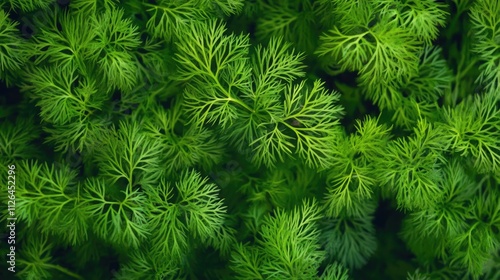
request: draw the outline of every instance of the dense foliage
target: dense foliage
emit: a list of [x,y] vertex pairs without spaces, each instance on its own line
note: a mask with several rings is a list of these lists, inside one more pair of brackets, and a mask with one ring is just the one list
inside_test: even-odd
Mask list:
[[[11,194],[6,190],[9,166],[15,165],[16,275],[19,279],[484,279],[500,279],[500,2],[496,0],[246,0],[71,0],[0,0],[0,200],[6,203]],[[2,261],[2,280],[14,276]],[[5,203],[0,217],[3,226],[9,216]],[[4,257],[10,250],[5,241],[0,249]]]

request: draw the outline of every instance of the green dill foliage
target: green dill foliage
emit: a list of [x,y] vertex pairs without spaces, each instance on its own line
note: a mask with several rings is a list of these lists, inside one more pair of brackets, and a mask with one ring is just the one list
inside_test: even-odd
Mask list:
[[122,180],[125,189],[132,189],[138,185],[145,185],[154,184],[161,174],[162,170],[160,166],[161,145],[159,141],[148,139],[146,135],[140,130],[139,123],[121,121],[118,128],[113,129],[107,134],[103,135],[100,142],[101,146],[96,149],[97,164],[99,165],[100,173],[104,178],[109,179],[110,183],[114,184]]
[[456,159],[455,159],[445,166],[443,177],[440,187],[443,191],[442,196],[440,196],[433,206],[412,212],[403,223],[403,231],[402,236],[408,243],[411,249],[416,251],[422,259],[431,259],[436,257],[443,258],[447,256],[447,247],[450,240],[466,230],[467,226],[467,222],[465,214],[469,208],[470,202],[479,190],[479,185],[473,181]]
[[161,0],[154,3],[142,3],[142,6],[147,10],[149,17],[146,24],[146,27],[153,37],[160,38],[170,41],[176,38],[182,38],[184,34],[183,31],[184,28],[189,28],[191,23],[196,22],[201,23],[211,19],[223,18],[226,16],[239,13],[242,9],[244,5],[244,1],[240,0],[198,0],[188,1],[176,0],[172,1],[168,0]]
[[4,122],[0,124],[0,129],[2,132],[0,135],[0,145],[1,157],[3,168],[7,165],[9,161],[27,159],[31,157],[37,153],[37,150],[32,141],[38,138],[40,133],[33,122],[33,119],[27,118],[19,118],[16,122],[10,123]]
[[317,43],[316,36],[318,36],[318,26],[314,19],[315,15],[313,1],[304,1],[300,0],[288,1],[274,1],[258,0],[256,3],[256,9],[253,15],[262,15],[257,17],[256,26],[256,36],[261,40],[268,40],[274,37],[282,37],[285,41],[293,42],[296,49],[306,53],[310,53],[314,51]]
[[317,270],[321,262],[325,257],[325,252],[320,249],[320,245],[318,244],[319,234],[316,223],[319,218],[319,209],[316,201],[304,201],[302,207],[288,213],[278,210],[273,217],[270,216],[266,217],[261,227],[260,238],[254,245],[239,245],[236,249],[236,253],[233,257],[231,267],[237,274],[237,279],[293,279],[297,278],[306,279],[325,279],[317,276]]
[[420,273],[421,272],[417,269],[414,273],[408,273],[407,280],[430,280],[430,279],[427,275]]
[[342,111],[341,106],[336,106],[338,95],[327,91],[322,82],[316,81],[310,86],[305,81],[292,85],[293,81],[304,75],[300,61],[300,56],[286,51],[288,45],[282,43],[281,39],[272,39],[267,47],[257,47],[256,56],[252,59],[249,54],[249,37],[241,35],[225,35],[223,26],[215,20],[206,25],[194,24],[190,33],[183,37],[177,45],[179,52],[176,58],[180,68],[175,78],[185,81],[190,81],[184,93],[185,110],[189,115],[191,123],[217,125],[227,134],[231,141],[236,141],[241,151],[250,144],[253,153],[252,160],[257,166],[264,165],[271,167],[289,157],[296,155],[305,160],[308,165],[326,169],[332,156],[328,147],[333,141],[338,118]]
[[[174,173],[196,165],[200,165],[207,168],[210,168],[221,161],[224,153],[222,143],[218,141],[213,131],[202,127],[186,125],[187,121],[182,114],[181,102],[177,102],[172,108],[166,109],[157,105],[149,109],[151,116],[144,124],[144,133],[159,144],[158,148],[162,153],[160,161],[167,163],[169,164],[164,167],[169,175]],[[178,129],[181,125],[184,129]]]
[[375,229],[372,222],[374,213],[376,206],[373,199],[369,201],[365,201],[356,214],[342,213],[330,218],[327,218],[323,221],[322,228],[323,229],[321,239],[329,258],[334,259],[352,269],[363,267],[374,253],[378,246],[375,236]]
[[2,34],[1,32],[2,44],[2,52],[0,58],[0,68],[4,73],[7,69],[11,70],[18,69],[23,61],[21,60],[23,57],[21,53],[15,49],[17,49],[15,45],[20,44],[21,39],[17,36],[16,32],[16,24],[8,18],[8,13],[2,10],[0,13],[0,19]]
[[500,4],[496,1],[484,0],[474,2],[470,10],[470,15],[472,23],[472,29],[474,38],[472,47],[473,51],[481,62],[480,69],[481,73],[478,78],[480,83],[493,90],[497,90],[500,85],[500,75],[499,66],[500,52],[498,48],[500,35],[500,28],[497,23],[500,19]]
[[[79,226],[86,226],[87,213],[78,214],[78,197],[73,195],[77,190],[75,181],[77,173],[65,166],[60,168],[46,164],[41,164],[35,161],[22,161],[18,167],[21,174],[19,177],[19,186],[16,193],[19,198],[19,203],[17,203],[18,214],[20,219],[26,221],[27,225],[37,229],[37,231],[44,234],[49,232],[63,234],[73,244],[78,243],[78,239],[82,238],[85,239],[85,235],[79,235]],[[67,221],[72,219],[74,223],[61,224],[62,221]]]
[[427,208],[433,204],[441,195],[442,191],[439,185],[442,176],[440,166],[445,160],[441,152],[442,149],[446,149],[446,143],[443,136],[432,125],[423,119],[415,129],[414,136],[408,139],[396,139],[387,146],[386,152],[379,164],[379,169],[382,183],[393,189],[392,193],[396,194],[396,200],[399,207],[410,210]]
[[1,3],[7,7],[12,9],[24,11],[22,12],[31,12],[37,9],[43,9],[47,8],[52,4],[52,0],[3,0]]
[[362,202],[370,200],[378,190],[376,187],[380,179],[377,167],[374,163],[376,159],[383,156],[385,147],[389,140],[389,130],[382,125],[379,125],[377,120],[373,118],[367,118],[364,122],[358,121],[356,126],[357,130],[357,134],[345,135],[338,137],[334,147],[335,155],[332,167],[328,172],[327,183],[327,189],[328,193],[325,202],[325,214],[329,217],[335,217],[346,211],[347,215],[363,216],[364,211],[360,208],[364,207]]
[[499,97],[497,91],[492,91],[482,96],[472,97],[468,100],[461,103],[453,109],[444,110],[444,117],[445,123],[444,127],[447,131],[446,136],[453,150],[461,155],[470,157],[473,166],[479,173],[492,172],[498,172],[500,169],[500,145],[498,135],[500,128],[498,121],[500,117],[500,109],[497,104]]
[[[393,111],[395,124],[408,126],[409,121],[413,126],[418,118],[416,104],[420,105],[421,110],[433,112],[436,106],[428,107],[433,100],[420,101],[418,90],[404,88],[416,86],[418,80],[429,79],[440,79],[436,94],[437,98],[444,93],[441,88],[449,87],[451,76],[444,62],[439,64],[440,57],[430,54],[431,42],[438,37],[438,28],[443,26],[448,13],[444,5],[435,1],[396,1],[322,1],[326,7],[320,13],[328,13],[334,23],[320,38],[321,43],[316,52],[320,57],[325,58],[322,62],[325,68],[334,73],[346,71],[354,71],[358,72],[359,85],[364,89],[366,96],[375,102],[381,109]],[[427,62],[428,59],[434,59],[431,64],[434,69],[430,72],[424,68],[430,67]],[[431,84],[426,84],[426,89],[432,89]],[[405,90],[409,96],[405,96]],[[436,76],[436,72],[441,74]]]
[[30,50],[28,46],[24,44],[20,35],[17,30],[19,24],[9,18],[9,12],[2,9],[0,12],[0,71],[0,77],[8,84],[12,82],[10,72],[13,71],[19,70],[28,59]]
[[[499,279],[500,259],[500,3],[495,0],[438,1],[428,0],[246,0],[95,0],[47,1],[0,0],[0,199],[11,206],[15,196],[15,208],[2,207],[0,221],[6,225],[16,215],[16,273],[10,273],[8,261],[1,264],[0,279],[295,279],[299,280],[398,279]],[[13,244],[2,243],[0,250],[5,257]],[[11,234],[4,225],[4,236]]]

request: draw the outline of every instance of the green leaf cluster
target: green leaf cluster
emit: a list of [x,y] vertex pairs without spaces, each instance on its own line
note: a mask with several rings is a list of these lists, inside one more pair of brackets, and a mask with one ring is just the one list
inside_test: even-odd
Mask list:
[[[16,277],[20,279],[459,279],[498,279],[500,243],[500,71],[500,4],[494,0],[441,1],[381,0],[277,0],[230,0],[28,1],[0,0],[0,173],[0,199],[7,202],[15,196],[15,209],[2,208],[0,221],[7,224],[9,216],[16,215]],[[13,278],[7,271],[8,262],[1,263],[0,279]],[[0,245],[3,256],[11,250],[8,245]]]
[[175,78],[184,81],[189,81],[184,93],[185,111],[189,114],[190,122],[194,124],[204,124],[220,126],[230,140],[236,143],[239,150],[252,146],[252,161],[258,166],[264,165],[270,167],[291,157],[296,156],[305,160],[308,165],[326,169],[332,156],[328,148],[335,136],[335,128],[338,123],[337,119],[342,112],[342,108],[336,104],[338,100],[338,94],[328,92],[321,81],[316,81],[310,86],[305,81],[292,85],[293,81],[304,75],[299,55],[287,52],[288,44],[283,44],[281,39],[272,39],[267,47],[256,47],[256,56],[249,56],[249,38],[242,35],[224,35],[224,28],[216,21],[211,21],[208,25],[194,24],[191,31],[177,43],[178,52],[176,59],[180,66]]
[[[432,42],[437,39],[439,27],[444,26],[448,13],[444,4],[434,1],[406,1],[320,1],[320,13],[332,18],[327,30],[320,38],[320,44],[315,53],[322,58],[323,67],[332,73],[354,71],[358,73],[358,81],[367,96],[383,110],[389,110],[393,115],[393,121],[398,125],[409,127],[418,121],[417,110],[430,115],[436,107],[434,103],[450,85],[452,77],[449,69],[439,56],[440,49],[432,46]],[[432,83],[440,83],[438,87],[429,92],[430,86],[425,90],[417,85],[425,81],[426,86]]]
[[302,206],[290,212],[276,211],[273,216],[268,216],[264,219],[258,239],[255,244],[239,244],[231,261],[231,267],[236,273],[236,279],[346,279],[346,271],[334,263],[321,276],[317,276],[319,265],[325,257],[325,252],[320,249],[319,241],[319,232],[315,224],[320,219],[317,202],[313,201],[304,201]]

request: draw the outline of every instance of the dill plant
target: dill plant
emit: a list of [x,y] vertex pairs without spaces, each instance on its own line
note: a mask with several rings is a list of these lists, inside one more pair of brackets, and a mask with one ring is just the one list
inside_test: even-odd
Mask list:
[[[302,0],[284,1],[250,0],[124,1],[112,0],[36,1],[0,0],[0,142],[1,200],[8,201],[7,166],[16,165],[16,273],[9,272],[3,261],[1,279],[214,279],[498,279],[500,239],[500,108],[499,104],[500,4],[495,0],[440,1],[378,0]],[[6,224],[9,213],[4,206],[0,220]],[[5,256],[11,248],[2,243],[1,252]]]

